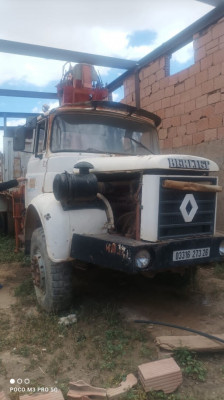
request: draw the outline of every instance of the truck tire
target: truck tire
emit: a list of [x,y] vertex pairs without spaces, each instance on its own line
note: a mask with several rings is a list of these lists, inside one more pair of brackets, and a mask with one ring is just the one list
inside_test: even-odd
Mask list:
[[50,260],[47,253],[45,235],[42,227],[37,229],[32,233],[31,244],[31,269],[37,300],[42,309],[48,312],[57,312],[66,309],[70,306],[72,297],[72,264],[64,262],[59,263],[55,263]]

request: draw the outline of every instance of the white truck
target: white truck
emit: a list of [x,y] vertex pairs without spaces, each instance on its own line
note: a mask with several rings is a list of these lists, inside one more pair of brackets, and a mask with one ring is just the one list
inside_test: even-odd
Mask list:
[[[215,229],[217,192],[221,190],[214,173],[219,170],[217,164],[210,160],[196,156],[182,155],[160,155],[157,128],[161,122],[159,117],[152,113],[123,104],[107,101],[91,100],[86,102],[68,103],[42,114],[36,120],[33,138],[33,150],[27,166],[25,197],[26,214],[25,221],[25,250],[31,255],[32,273],[37,299],[40,305],[49,312],[69,307],[72,294],[72,265],[80,261],[133,274],[142,273],[151,276],[163,271],[173,271],[181,274],[201,264],[224,261],[224,236],[216,233]],[[30,136],[30,126],[18,127],[14,140],[14,150],[22,151],[25,146],[25,139]],[[71,89],[69,80],[68,91]]]

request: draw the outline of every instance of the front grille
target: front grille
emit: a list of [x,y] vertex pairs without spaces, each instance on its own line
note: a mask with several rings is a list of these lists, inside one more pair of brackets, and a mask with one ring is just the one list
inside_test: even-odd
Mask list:
[[[166,178],[160,178],[160,196],[158,230],[158,235],[159,239],[190,236],[204,234],[213,234],[214,232],[215,213],[216,197],[216,193],[206,192],[189,192],[171,189],[162,188],[163,182]],[[206,182],[215,185],[216,183],[216,178],[208,178],[204,179],[200,178],[188,178],[183,177],[179,178],[171,178],[172,180],[181,181],[188,181],[200,183]],[[186,219],[190,219],[191,220],[186,222]],[[182,212],[180,208],[182,204]],[[186,195],[191,195],[185,198]]]

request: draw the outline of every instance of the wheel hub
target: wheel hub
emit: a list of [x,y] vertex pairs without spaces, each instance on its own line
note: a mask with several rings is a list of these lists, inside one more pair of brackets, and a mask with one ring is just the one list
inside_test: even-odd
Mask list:
[[37,253],[37,254],[33,256],[31,263],[31,271],[34,285],[40,289],[44,292],[45,292],[45,270],[44,263],[42,257],[40,253]]

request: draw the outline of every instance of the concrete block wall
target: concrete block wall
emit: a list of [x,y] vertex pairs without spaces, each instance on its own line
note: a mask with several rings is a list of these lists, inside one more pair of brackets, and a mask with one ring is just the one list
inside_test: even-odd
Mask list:
[[[198,33],[194,37],[195,64],[188,68],[172,76],[166,76],[166,58],[162,57],[142,69],[139,74],[140,88],[140,107],[149,111],[154,112],[162,118],[162,123],[159,130],[160,144],[162,150],[177,148],[184,146],[195,145],[204,142],[224,138],[224,43],[224,17],[216,24],[211,26],[205,31]],[[123,102],[131,105],[135,105],[135,80],[133,75],[124,82],[124,92],[125,94]]]
[[[219,181],[224,187],[224,17],[202,32],[195,34],[193,39],[195,64],[171,76],[167,76],[167,67],[168,57],[161,57],[139,71],[140,98],[140,107],[159,115],[163,119],[159,129],[160,148],[162,153],[172,153],[195,154],[199,156],[205,156],[217,162],[220,168]],[[130,76],[124,83],[124,98],[122,102],[135,106],[135,81],[134,76]],[[218,228],[224,230],[224,193],[218,197]]]

